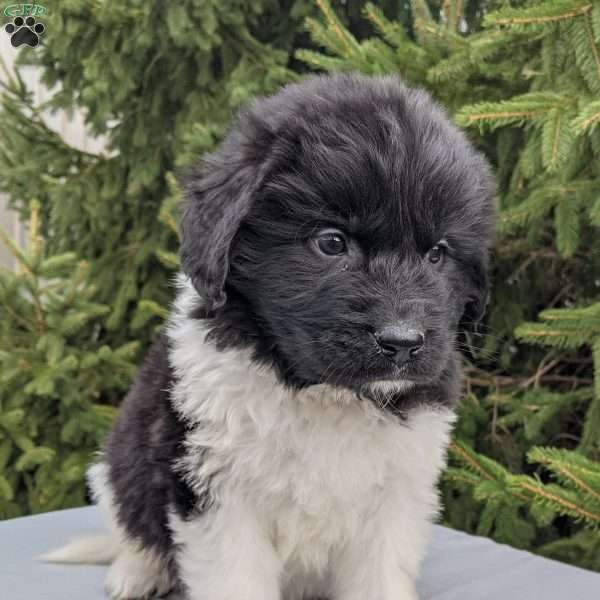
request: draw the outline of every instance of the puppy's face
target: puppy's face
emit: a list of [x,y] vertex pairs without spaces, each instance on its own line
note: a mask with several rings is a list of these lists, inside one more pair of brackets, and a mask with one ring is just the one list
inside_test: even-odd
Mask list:
[[485,300],[487,250],[491,216],[491,186],[488,166],[425,94],[404,89],[395,81],[349,76],[308,80],[256,105],[239,120],[219,152],[210,159],[207,175],[192,181],[183,220],[183,265],[208,305],[214,336],[221,345],[251,345],[257,359],[273,364],[286,383],[297,385],[327,383],[361,390],[382,382],[416,385],[435,383],[454,360],[454,342],[460,321],[477,319]]

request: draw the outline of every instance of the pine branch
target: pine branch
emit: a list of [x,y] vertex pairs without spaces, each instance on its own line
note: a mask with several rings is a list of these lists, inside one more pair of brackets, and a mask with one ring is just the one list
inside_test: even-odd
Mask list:
[[[532,477],[512,475],[507,471],[483,456],[472,451],[462,444],[454,441],[450,447],[450,451],[473,473],[487,483],[496,482],[500,486],[488,487],[486,483],[481,483],[472,476],[461,475],[460,471],[454,470],[450,472],[450,478],[458,476],[462,483],[472,485],[477,492],[477,496],[481,501],[495,497],[498,501],[502,496],[497,495],[500,489],[507,494],[528,505],[540,504],[561,514],[567,515],[592,525],[600,523],[600,510],[595,510],[592,504],[587,504],[584,499],[577,496],[568,490],[555,485],[544,484]],[[561,468],[567,473],[573,483],[577,480],[578,484],[588,488],[592,487],[573,474],[565,465],[557,465],[556,460],[544,453],[543,448],[531,453],[532,457],[542,456],[546,465],[553,469]]]
[[339,42],[339,48],[343,48],[343,56],[347,58],[359,50],[358,44],[352,35],[347,30],[340,21],[330,5],[329,0],[315,0],[316,4],[323,15],[329,27],[335,34]]
[[600,93],[600,59],[593,33],[589,14],[586,13],[583,17],[575,20],[569,25],[569,34],[571,38],[576,62],[592,93],[596,94]]
[[[597,303],[581,308],[557,309],[545,310],[538,315],[543,321],[561,322],[568,323],[582,328],[586,328],[591,324],[594,329],[600,328],[600,303]],[[600,329],[597,330],[600,334]]]
[[570,202],[563,198],[556,204],[555,211],[555,216],[556,246],[562,257],[569,258],[574,255],[579,243],[580,237],[580,227],[579,208],[575,202]]
[[462,0],[443,0],[442,7],[442,13],[444,16],[447,28],[453,31],[458,31],[464,8]]
[[588,494],[598,502],[600,507],[600,464],[575,453],[570,451],[554,448],[540,448],[539,447],[531,450],[528,454],[528,461],[535,462],[543,465],[550,470],[561,477],[563,481],[570,482],[585,493]]
[[308,50],[302,50],[296,50],[295,57],[311,66],[315,69],[319,69],[325,71],[345,71],[349,69],[347,63],[342,59],[326,56],[320,53]]
[[597,432],[600,431],[600,334],[598,334],[592,344],[592,353],[594,364],[595,396],[586,412],[581,441],[579,447],[581,451],[589,455],[594,455],[600,459],[600,437]]
[[574,139],[569,121],[569,115],[565,110],[553,109],[548,114],[548,116],[543,126],[542,141],[542,157],[544,166],[551,172],[555,172],[561,168],[569,158],[571,149]]
[[530,478],[520,478],[512,481],[512,485],[531,494],[536,499],[548,502],[552,506],[556,507],[561,514],[567,515],[593,524],[600,523],[600,511],[596,512],[589,510],[574,500],[566,497],[566,493],[562,489],[545,485]]
[[572,120],[572,127],[577,135],[581,135],[585,133],[589,135],[593,133],[600,120],[600,100],[596,100],[588,103],[584,107],[579,113],[577,117]]
[[421,21],[423,23],[434,23],[432,15],[426,0],[411,0],[411,4],[412,12],[414,16],[415,20]]
[[486,102],[463,107],[456,115],[457,122],[462,125],[469,126],[476,124],[489,127],[493,130],[498,127],[508,125],[522,125],[528,122],[535,122],[542,117],[542,122],[554,111],[559,111],[569,107],[574,102],[574,98],[549,92],[530,92],[507,100],[495,103]]
[[566,349],[573,348],[577,348],[589,342],[591,337],[589,332],[566,327],[554,326],[550,326],[540,323],[525,323],[516,328],[515,333],[516,337],[520,340],[535,344],[553,346]]
[[365,4],[364,14],[380,33],[385,40],[390,44],[395,47],[405,44],[409,44],[416,51],[422,51],[419,47],[411,42],[406,32],[400,23],[392,22],[385,18],[383,11],[371,2]]
[[516,227],[528,226],[535,220],[542,220],[562,199],[571,198],[579,192],[581,187],[586,186],[590,182],[579,182],[573,181],[566,185],[547,177],[537,185],[526,199],[513,208],[500,212],[500,227],[505,231],[511,231]]
[[496,12],[486,15],[484,22],[486,26],[497,25],[513,26],[518,25],[545,25],[574,19],[588,13],[592,10],[593,6],[590,2],[572,1],[567,0],[562,2],[543,2],[527,8],[506,8]]

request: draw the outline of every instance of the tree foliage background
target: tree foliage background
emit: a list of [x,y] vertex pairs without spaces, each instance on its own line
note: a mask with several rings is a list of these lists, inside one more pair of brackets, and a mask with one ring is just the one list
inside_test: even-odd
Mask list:
[[[24,254],[4,235],[18,261],[18,273],[0,270],[0,519],[84,502],[84,471],[110,423],[108,408],[117,406],[148,344],[164,318],[173,292],[171,283],[177,264],[177,205],[179,196],[174,173],[218,142],[238,106],[255,95],[269,93],[308,70],[294,57],[295,48],[312,44],[303,19],[319,10],[310,0],[237,0],[225,3],[200,0],[181,2],[71,0],[50,6],[43,20],[47,28],[37,49],[25,47],[18,53],[20,63],[37,65],[52,94],[46,105],[38,106],[18,73],[10,74],[0,58],[3,85],[0,118],[0,191],[6,192],[24,220],[33,215],[35,248]],[[44,123],[45,111],[83,109],[90,134],[105,137],[106,151],[95,155],[71,147]],[[344,22],[357,31],[366,28],[358,5],[341,11]]]
[[492,299],[481,334],[468,337],[466,392],[443,486],[446,524],[600,571],[600,202],[598,178],[600,143],[600,3],[578,0],[514,1],[459,0],[364,3],[314,0],[214,3],[204,0],[183,3],[139,2],[106,3],[72,0],[49,13],[43,47],[21,53],[21,60],[38,64],[49,87],[58,84],[48,108],[84,107],[90,132],[108,137],[107,153],[94,156],[69,147],[45,125],[42,112],[17,76],[6,84],[0,114],[0,189],[9,193],[14,207],[33,221],[30,247],[25,253],[12,245],[20,265],[17,273],[1,272],[0,295],[3,313],[0,346],[0,518],[83,502],[83,469],[105,431],[138,361],[164,316],[172,291],[170,281],[177,264],[176,208],[179,196],[173,173],[219,141],[235,109],[254,94],[264,94],[313,70],[356,70],[372,74],[398,73],[408,84],[427,87],[489,157],[497,171],[499,220],[494,254]]

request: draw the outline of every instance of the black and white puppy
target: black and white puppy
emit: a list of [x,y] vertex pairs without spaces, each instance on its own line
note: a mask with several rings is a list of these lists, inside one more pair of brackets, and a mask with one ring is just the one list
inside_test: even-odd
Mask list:
[[480,317],[486,298],[486,269],[492,217],[492,179],[486,162],[424,92],[405,88],[397,79],[339,75],[316,77],[288,87],[242,111],[220,148],[205,160],[200,172],[189,179],[181,224],[183,273],[165,337],[155,344],[139,374],[99,462],[89,470],[94,496],[111,524],[111,539],[76,542],[49,558],[64,561],[110,560],[107,588],[113,599],[136,598],[181,586],[192,600],[300,600],[319,596],[339,600],[411,600],[416,598],[415,581],[438,504],[435,483],[441,470],[460,387],[460,361],[456,341],[459,324]]

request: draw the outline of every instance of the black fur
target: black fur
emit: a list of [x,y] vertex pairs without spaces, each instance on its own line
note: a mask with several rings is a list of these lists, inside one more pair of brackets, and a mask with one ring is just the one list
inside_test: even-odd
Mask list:
[[133,537],[141,541],[144,546],[153,548],[166,555],[172,544],[171,535],[167,522],[167,510],[171,508],[176,510],[181,517],[186,518],[202,504],[176,470],[173,463],[184,453],[183,442],[186,426],[171,405],[170,394],[174,376],[168,361],[166,340],[161,336],[152,347],[124,403],[118,420],[105,444],[105,459],[109,467],[109,479],[116,503],[119,521]]
[[[212,337],[219,346],[252,346],[258,361],[274,365],[284,383],[300,387],[324,381],[359,390],[372,381],[401,377],[428,386],[451,373],[458,324],[482,317],[487,291],[486,267],[492,215],[492,180],[487,163],[423,91],[407,89],[394,78],[375,79],[354,75],[315,78],[287,88],[241,113],[221,148],[206,160],[200,173],[190,179],[182,222],[182,265],[206,303],[201,317],[211,317]],[[416,358],[399,368],[382,354],[373,337],[374,332],[400,321],[415,323],[425,332],[425,346]],[[333,226],[348,235],[349,253],[335,261],[314,253],[314,233]],[[448,242],[448,255],[443,264],[433,265],[427,259],[427,251],[443,238]]]

